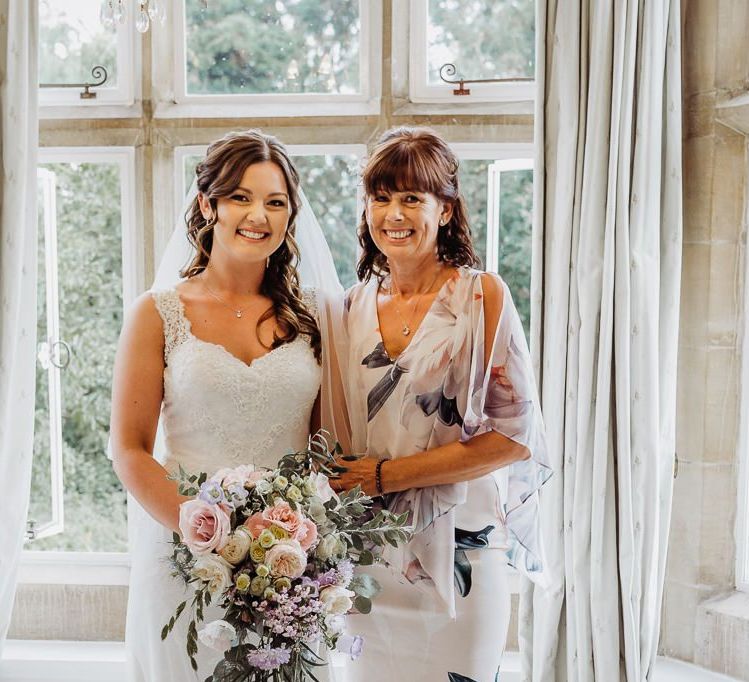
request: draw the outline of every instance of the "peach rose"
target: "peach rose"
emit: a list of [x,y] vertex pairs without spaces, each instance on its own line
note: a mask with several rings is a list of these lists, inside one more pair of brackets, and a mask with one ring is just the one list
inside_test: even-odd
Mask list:
[[293,580],[302,576],[305,570],[307,563],[307,556],[305,552],[298,541],[292,539],[279,542],[267,551],[264,563],[269,567],[271,575],[275,577],[286,577]]
[[270,527],[271,523],[263,518],[262,512],[256,512],[245,520],[244,525],[250,533],[254,539],[257,539],[262,531]]
[[230,517],[219,505],[214,505],[199,499],[192,499],[180,505],[179,527],[184,542],[193,554],[201,555],[220,550],[226,545],[231,528]]
[[267,507],[262,513],[262,518],[271,524],[279,526],[288,532],[290,536],[295,537],[299,529],[302,525],[305,519],[304,515],[300,511],[296,511],[285,501],[281,500],[272,506]]
[[300,527],[294,537],[300,544],[302,548],[305,552],[309,550],[312,545],[317,541],[318,533],[316,524],[309,519],[305,519]]

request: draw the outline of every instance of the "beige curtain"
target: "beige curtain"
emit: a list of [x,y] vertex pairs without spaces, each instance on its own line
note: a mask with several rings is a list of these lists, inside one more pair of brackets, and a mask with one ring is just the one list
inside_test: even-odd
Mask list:
[[9,626],[15,592],[17,567],[25,531],[32,460],[35,392],[36,304],[36,166],[38,131],[37,108],[37,2],[26,0],[0,0],[0,344],[0,469],[2,522],[0,528],[0,651]]
[[533,339],[554,476],[542,492],[542,514],[553,585],[546,593],[528,584],[523,587],[520,622],[524,680],[536,682],[638,681],[652,679],[657,648],[672,493],[677,339],[682,225],[681,187],[680,0],[539,0],[537,13],[538,61],[536,203]]

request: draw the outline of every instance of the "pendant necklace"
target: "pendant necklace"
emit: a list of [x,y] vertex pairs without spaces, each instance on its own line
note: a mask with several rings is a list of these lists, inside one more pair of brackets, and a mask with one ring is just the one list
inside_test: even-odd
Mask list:
[[245,306],[242,308],[237,309],[227,303],[220,297],[214,292],[208,286],[203,280],[202,284],[207,293],[208,293],[220,303],[229,309],[233,312],[236,318],[242,318],[243,311],[250,306]]
[[[413,312],[408,321],[405,320],[401,314],[398,304],[393,300],[396,313],[402,325],[401,333],[405,336],[409,336],[411,333],[411,325],[415,319],[422,297],[430,292],[437,280],[443,268],[439,268],[433,280],[425,292],[418,294],[419,298],[417,300]],[[393,299],[393,279],[391,273],[390,278],[389,294]],[[398,295],[402,296],[399,291]]]

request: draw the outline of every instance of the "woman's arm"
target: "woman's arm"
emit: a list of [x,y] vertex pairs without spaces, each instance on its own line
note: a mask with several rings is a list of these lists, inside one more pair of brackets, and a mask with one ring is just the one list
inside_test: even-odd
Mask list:
[[[399,492],[408,489],[450,484],[476,479],[511,463],[529,458],[531,453],[524,446],[497,432],[491,431],[474,437],[465,442],[456,441],[408,456],[386,461],[381,468],[381,480],[383,493]],[[500,282],[495,275],[485,273],[481,275],[483,296],[485,368],[489,364],[494,340],[502,309],[504,292]],[[373,495],[378,494],[375,483],[375,475],[378,458],[367,457],[354,461],[340,461],[341,465],[348,470],[331,484],[335,490],[347,490],[359,485],[366,494]]]
[[[381,480],[383,493],[393,493],[409,489],[451,484],[475,479],[517,461],[526,459],[531,455],[525,447],[497,432],[488,432],[474,437],[464,443],[457,441],[404,457],[388,460],[381,466]],[[331,480],[331,485],[335,491],[349,490],[359,484],[364,493],[373,496],[378,494],[375,483],[375,472],[378,458],[366,457],[354,461],[338,460],[346,470],[339,478]]]
[[126,320],[119,340],[114,369],[110,432],[114,470],[122,483],[152,517],[168,528],[178,532],[179,505],[190,498],[180,495],[176,481],[168,480],[166,469],[153,458],[152,453],[163,394],[164,342],[161,319],[150,294],[144,294],[135,303]]

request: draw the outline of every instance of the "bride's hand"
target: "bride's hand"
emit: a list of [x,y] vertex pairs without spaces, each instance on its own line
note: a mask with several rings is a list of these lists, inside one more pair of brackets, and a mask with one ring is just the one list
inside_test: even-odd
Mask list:
[[376,469],[379,458],[369,457],[352,457],[336,457],[336,463],[340,468],[340,474],[335,478],[331,478],[329,482],[334,491],[338,493],[348,491],[359,485],[364,494],[374,497],[378,495],[376,487]]

